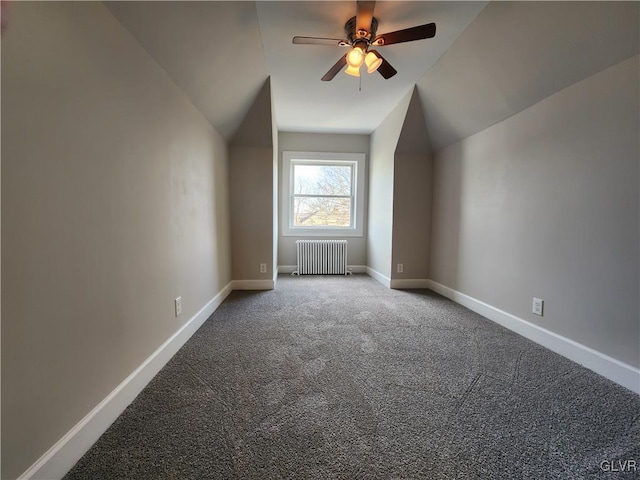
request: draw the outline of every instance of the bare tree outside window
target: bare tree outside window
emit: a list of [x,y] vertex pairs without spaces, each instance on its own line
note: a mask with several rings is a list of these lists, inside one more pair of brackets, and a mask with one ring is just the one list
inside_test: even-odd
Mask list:
[[365,203],[364,192],[366,165],[366,155],[362,153],[347,152],[343,153],[333,152],[306,152],[284,151],[282,157],[282,169],[283,175],[281,203],[281,215],[284,220],[281,225],[283,236],[314,236],[325,237],[336,236],[355,237],[363,235],[363,223]]
[[306,227],[321,226],[348,227],[352,226],[352,205],[353,165],[317,164],[295,164],[294,169],[294,193],[293,198],[294,218],[294,225]]

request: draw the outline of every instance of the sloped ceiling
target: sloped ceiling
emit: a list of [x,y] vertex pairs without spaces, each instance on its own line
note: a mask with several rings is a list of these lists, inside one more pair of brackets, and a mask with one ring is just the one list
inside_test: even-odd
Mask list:
[[106,6],[160,64],[210,122],[227,140],[232,137],[269,76],[276,124],[280,131],[360,133],[372,133],[416,84],[418,88],[431,142],[435,150],[482,130],[534,104],[553,93],[640,52],[640,2],[485,2],[377,1],[374,13],[381,33],[431,22],[438,24],[436,38],[383,47],[378,49],[400,73],[387,81],[377,74],[363,74],[361,91],[357,79],[340,73],[330,83],[319,80],[345,51],[339,47],[292,45],[293,35],[344,38],[343,24],[356,13],[355,0],[336,2],[285,1],[233,2],[105,2]]
[[268,73],[264,59],[255,3],[251,2],[130,1],[110,2],[103,3],[160,65],[220,134],[229,139],[239,126],[268,77]]
[[434,149],[438,149],[482,130],[521,111],[560,90],[637,54],[640,50],[640,2],[491,2],[476,18],[439,61],[418,83],[429,132]]
[[363,73],[361,90],[359,90],[359,79],[340,72],[331,82],[321,82],[321,78],[347,50],[340,47],[291,44],[294,35],[336,38],[345,38],[344,23],[356,14],[356,1],[336,2],[277,2],[259,1],[257,7],[267,66],[272,79],[276,119],[279,129],[286,131],[350,133],[370,133],[378,126],[422,76],[429,70],[482,9],[486,2],[376,2],[374,16],[378,21],[378,34],[389,32],[432,22],[436,22],[437,32],[434,38],[377,48],[385,58],[399,73],[387,81],[378,73],[371,74]]
[[379,21],[378,34],[431,22],[438,24],[436,38],[378,48],[399,73],[390,80],[384,80],[379,74],[363,75],[361,91],[357,79],[341,73],[332,82],[323,82],[319,79],[346,52],[344,48],[292,45],[292,37],[296,35],[344,38],[344,23],[356,13],[356,0],[338,2],[288,1],[231,2],[143,1],[104,2],[106,6],[162,67],[220,133],[230,139],[251,106],[266,78],[271,76],[275,118],[279,129],[286,131],[371,133],[447,49],[487,2],[377,2],[374,14]]

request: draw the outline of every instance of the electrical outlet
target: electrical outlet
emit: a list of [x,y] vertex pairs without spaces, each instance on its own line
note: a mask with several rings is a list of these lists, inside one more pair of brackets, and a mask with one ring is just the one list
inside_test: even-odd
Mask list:
[[397,266],[397,273],[403,273],[404,270],[403,265],[402,263],[398,263]]
[[543,309],[544,301],[541,299],[533,297],[532,309],[532,313],[541,316],[543,316]]
[[181,296],[175,299],[175,316],[177,317],[181,315],[182,313],[182,300]]
[[261,263],[260,266],[260,273],[267,273],[267,264],[265,263]]

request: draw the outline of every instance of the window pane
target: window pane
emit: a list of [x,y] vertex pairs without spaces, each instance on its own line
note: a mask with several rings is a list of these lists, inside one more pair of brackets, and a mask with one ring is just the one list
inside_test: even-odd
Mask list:
[[328,226],[351,227],[351,198],[332,198],[312,197],[294,198],[294,226]]
[[351,195],[352,173],[352,166],[320,165],[305,165],[299,164],[294,166],[294,194],[319,195]]

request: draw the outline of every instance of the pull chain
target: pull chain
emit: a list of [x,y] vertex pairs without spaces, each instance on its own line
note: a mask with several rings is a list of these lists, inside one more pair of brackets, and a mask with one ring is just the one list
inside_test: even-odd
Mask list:
[[362,81],[362,77],[361,75],[357,78],[359,78],[359,91],[361,91]]

